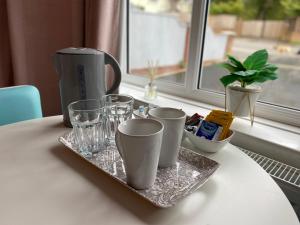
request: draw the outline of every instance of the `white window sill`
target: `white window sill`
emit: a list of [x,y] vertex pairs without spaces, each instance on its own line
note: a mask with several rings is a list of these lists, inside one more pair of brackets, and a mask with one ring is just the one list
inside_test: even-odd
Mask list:
[[[235,118],[231,128],[236,132],[236,134],[232,141],[232,143],[239,146],[270,157],[297,167],[300,165],[300,128],[260,118],[256,118],[253,127],[250,124],[249,119],[239,118]],[[210,110],[218,108],[210,105],[162,93],[159,93],[158,98],[153,101],[144,100],[144,89],[127,83],[122,83],[120,87],[120,93],[129,94],[139,100],[161,106],[180,108],[184,110],[189,115],[196,113],[206,116],[210,111]]]

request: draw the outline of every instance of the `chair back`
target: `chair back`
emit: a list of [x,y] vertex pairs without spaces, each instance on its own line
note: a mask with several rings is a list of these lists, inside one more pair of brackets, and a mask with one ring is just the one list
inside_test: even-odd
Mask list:
[[3,125],[17,122],[27,120],[38,118],[42,118],[42,113],[40,97],[39,91],[36,87],[29,85],[23,85],[21,86],[16,86],[10,87],[0,88],[0,125]]

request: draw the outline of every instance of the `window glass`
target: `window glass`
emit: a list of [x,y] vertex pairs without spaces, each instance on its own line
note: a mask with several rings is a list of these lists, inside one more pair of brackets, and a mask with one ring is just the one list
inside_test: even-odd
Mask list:
[[206,26],[205,41],[202,66],[202,75],[199,84],[199,88],[221,93],[224,93],[224,88],[218,79],[229,73],[218,65],[226,60],[226,55],[230,54],[243,61],[247,56],[257,50],[263,49],[267,49],[269,53],[269,62],[278,65],[278,79],[274,81],[268,81],[262,84],[263,90],[260,96],[260,101],[299,110],[300,108],[300,100],[299,96],[300,92],[300,1],[278,0],[270,0],[266,1],[256,0],[211,0],[209,7],[209,14]]
[[190,31],[191,22],[192,0],[129,0],[128,9],[129,22],[128,39],[129,48],[128,49],[128,73],[134,75],[147,77],[149,73],[149,67],[155,67],[155,79],[184,84],[185,80],[185,74],[188,62]]

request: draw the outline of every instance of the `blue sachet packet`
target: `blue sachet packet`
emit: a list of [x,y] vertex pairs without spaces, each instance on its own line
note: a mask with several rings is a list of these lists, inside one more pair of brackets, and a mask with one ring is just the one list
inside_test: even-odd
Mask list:
[[203,137],[209,140],[213,140],[215,135],[220,127],[221,126],[215,123],[210,122],[203,120],[198,129],[196,133],[196,136]]

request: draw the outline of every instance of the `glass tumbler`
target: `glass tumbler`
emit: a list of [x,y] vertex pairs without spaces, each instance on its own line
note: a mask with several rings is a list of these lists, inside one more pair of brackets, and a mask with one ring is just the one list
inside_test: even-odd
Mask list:
[[92,99],[88,100],[81,100],[71,103],[68,107],[70,119],[72,126],[73,126],[74,140],[77,145],[80,152],[84,157],[92,157],[93,154],[96,153],[105,148],[105,111],[101,101]]
[[108,94],[110,95],[104,95],[102,99],[105,106],[106,116],[107,116],[106,125],[106,132],[107,144],[110,145],[114,145],[115,141],[115,134],[117,130],[119,124],[127,120],[132,118],[133,106],[134,101],[133,97],[132,97],[128,95],[112,94]]

